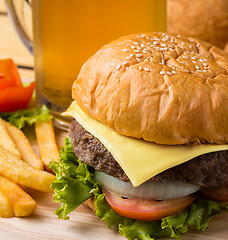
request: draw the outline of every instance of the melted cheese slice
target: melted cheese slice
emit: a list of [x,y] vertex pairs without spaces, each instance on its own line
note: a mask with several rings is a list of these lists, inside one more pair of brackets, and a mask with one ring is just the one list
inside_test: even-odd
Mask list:
[[138,186],[159,173],[170,168],[183,163],[195,157],[206,153],[224,150],[228,150],[228,145],[219,145],[205,144],[193,146],[173,146],[161,145],[144,141],[145,140],[136,139],[118,134],[114,130],[89,116],[79,107],[74,100],[69,109],[62,115],[66,116],[70,116],[76,119],[87,131],[100,140],[113,156],[125,172],[134,186]]

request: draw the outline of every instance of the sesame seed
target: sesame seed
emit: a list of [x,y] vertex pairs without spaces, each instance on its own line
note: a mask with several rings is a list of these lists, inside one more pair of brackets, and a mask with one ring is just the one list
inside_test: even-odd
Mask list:
[[200,68],[197,64],[195,67],[196,69],[200,69]]
[[127,49],[122,49],[122,51],[127,52],[129,50]]
[[189,73],[190,73],[190,70],[188,69],[184,69],[184,72]]
[[190,58],[194,60],[197,58],[193,56]]
[[167,71],[167,74],[170,76],[172,76],[172,73],[169,71]]
[[174,52],[175,50],[171,48],[169,50]]
[[142,52],[146,54],[148,52],[146,50],[142,50],[144,51]]
[[138,45],[140,43],[138,42],[133,42],[133,44]]
[[125,57],[125,59],[129,60],[131,58],[129,57]]
[[163,47],[167,47],[167,44],[161,43],[163,44],[159,44]]
[[139,53],[140,53],[140,50],[134,50],[134,52]]
[[153,44],[156,45],[159,43],[157,41],[153,41]]
[[197,70],[197,72],[202,72],[202,70]]
[[204,58],[203,60],[206,62],[210,61],[209,60]]
[[135,55],[131,54],[128,56],[132,57]]
[[189,57],[187,56],[183,56],[184,59],[189,59]]
[[141,34],[141,37],[145,37],[145,35],[143,34]]
[[161,40],[164,42],[168,41],[170,39],[167,37],[165,37]]
[[184,45],[186,43],[182,42],[181,41],[181,45]]
[[131,46],[132,50],[133,49],[137,48],[135,46]]
[[140,54],[136,54],[137,59],[138,58],[140,58],[144,55]]
[[206,71],[208,70],[203,70],[204,73],[208,72]]
[[173,70],[172,72],[173,74],[177,74],[177,72]]
[[160,51],[164,51],[164,48],[160,48]]
[[138,50],[142,50],[142,48],[138,46],[137,48]]
[[139,62],[143,61],[139,58],[137,58],[135,59]]
[[130,69],[128,68],[130,67],[126,67],[126,70]]
[[164,50],[167,51],[168,50],[167,47],[164,47]]
[[127,65],[129,63],[125,61],[125,62],[122,63],[122,65]]
[[195,64],[196,64],[196,61],[191,61]]
[[189,48],[193,48],[192,45],[189,45]]
[[144,47],[146,46],[143,44],[141,44],[142,49]]
[[140,71],[143,69],[140,65],[139,68]]
[[148,68],[144,68],[145,71],[149,72],[151,70]]
[[176,36],[179,38],[182,36],[178,35]]
[[207,66],[207,63],[203,63],[204,66]]
[[148,45],[151,45],[151,43],[149,42],[145,43]]
[[201,59],[198,60],[202,63],[205,62]]
[[182,64],[186,64],[186,62],[182,61],[179,62]]
[[163,69],[161,72],[160,70],[160,74],[163,75],[166,73]]
[[197,49],[199,47],[201,46],[198,44],[196,44]]
[[121,65],[117,65],[116,69],[119,70],[121,67]]

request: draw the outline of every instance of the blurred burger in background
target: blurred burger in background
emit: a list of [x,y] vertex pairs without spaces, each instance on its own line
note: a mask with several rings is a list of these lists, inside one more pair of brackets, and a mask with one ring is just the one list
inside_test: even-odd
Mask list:
[[223,49],[228,41],[228,0],[167,0],[168,15],[167,18],[167,32],[174,34],[179,34],[183,36],[188,36],[195,37],[208,42],[214,45]]

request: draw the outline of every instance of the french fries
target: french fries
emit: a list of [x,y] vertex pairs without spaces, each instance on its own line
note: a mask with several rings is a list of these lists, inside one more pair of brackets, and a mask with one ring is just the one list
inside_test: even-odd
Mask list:
[[30,166],[18,157],[7,150],[1,146],[0,147],[0,174],[10,179],[19,184],[44,192],[52,192],[52,190],[50,186],[52,181],[54,181],[55,177],[54,175],[44,171],[38,170]]
[[28,194],[23,189],[23,187],[27,187],[44,192],[52,192],[53,190],[50,186],[55,177],[53,174],[43,171],[44,167],[49,171],[48,164],[49,166],[50,161],[55,161],[59,159],[59,152],[56,144],[54,131],[52,123],[52,119],[46,122],[35,122],[35,130],[41,158],[40,158],[35,154],[29,141],[22,131],[0,118],[0,217],[23,217],[31,215],[34,211],[36,206],[36,201]]
[[35,129],[38,145],[39,150],[41,158],[44,164],[46,169],[49,170],[48,166],[51,160],[52,161],[57,161],[59,158],[59,152],[56,144],[54,131],[52,123],[52,120],[49,120],[45,122],[39,122],[39,121],[35,123]]
[[6,195],[0,190],[0,217],[6,218],[13,217],[14,215],[12,207],[10,202]]
[[31,145],[26,137],[23,132],[14,126],[3,120],[2,121],[2,122],[7,130],[7,131],[9,135],[13,141],[15,145],[19,151],[23,160],[31,166],[37,169],[42,170],[43,170],[43,163],[40,158],[38,158],[36,154],[34,152]]
[[14,215],[14,216],[19,217],[23,217],[31,215],[34,211],[36,206],[36,202],[25,192],[15,183],[2,176],[0,176],[0,190],[6,195],[7,195],[10,202],[11,203]]
[[7,131],[4,124],[3,120],[0,117],[0,145],[7,149],[7,150],[11,152],[19,157],[21,156],[13,141]]

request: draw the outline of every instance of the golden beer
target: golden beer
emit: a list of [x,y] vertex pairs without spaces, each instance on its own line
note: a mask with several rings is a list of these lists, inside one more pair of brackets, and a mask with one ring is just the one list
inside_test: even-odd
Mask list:
[[57,113],[65,110],[71,102],[71,87],[73,82],[76,78],[84,62],[101,47],[111,41],[121,36],[139,32],[162,31],[166,31],[166,0],[64,0],[32,0],[33,10],[33,18],[34,40],[37,93],[37,98],[39,105],[45,104],[53,111]]

